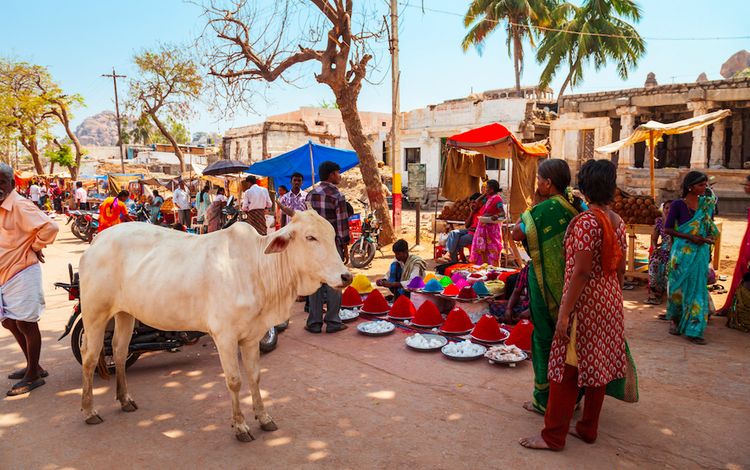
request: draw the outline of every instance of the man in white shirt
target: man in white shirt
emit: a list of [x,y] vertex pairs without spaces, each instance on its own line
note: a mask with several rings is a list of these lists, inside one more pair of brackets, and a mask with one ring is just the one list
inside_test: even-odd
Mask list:
[[178,188],[173,193],[173,202],[178,210],[178,222],[188,228],[191,226],[191,198],[189,193],[186,189],[185,184],[181,179],[178,184]]
[[79,210],[89,210],[89,204],[87,201],[87,195],[88,197],[87,191],[83,188],[83,184],[80,181],[76,183],[76,189],[74,193],[74,198],[76,205]]
[[31,185],[29,189],[31,201],[34,202],[37,207],[41,207],[40,204],[41,187],[36,183],[38,182],[34,180]]
[[272,204],[269,193],[267,189],[257,185],[257,180],[255,176],[251,175],[244,180],[249,184],[249,188],[243,193],[241,209],[248,215],[246,221],[252,225],[260,235],[267,236],[267,226],[265,216],[266,209],[270,208]]

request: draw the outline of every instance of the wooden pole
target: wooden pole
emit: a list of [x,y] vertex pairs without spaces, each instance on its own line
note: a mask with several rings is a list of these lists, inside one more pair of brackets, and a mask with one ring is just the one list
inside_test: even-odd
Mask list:
[[313,156],[312,144],[311,139],[308,144],[309,146],[310,163],[311,169],[311,187],[314,187],[315,173],[314,163]]
[[[119,104],[117,86],[117,78],[126,78],[126,75],[118,75],[113,66],[112,74],[103,74],[102,77],[110,77],[113,79],[116,114],[118,137],[117,144],[120,150],[121,172],[125,174],[124,164],[124,160],[122,140],[121,121],[119,110]],[[177,153],[177,149],[175,149],[175,153]]]
[[[395,233],[400,232],[401,222],[402,197],[401,180],[402,164],[400,152],[400,144],[399,139],[400,125],[399,121],[400,111],[400,97],[399,82],[400,78],[399,59],[398,30],[398,0],[390,0],[390,17],[391,21],[390,38],[392,94],[391,150],[392,186],[393,211],[392,216],[393,228]],[[419,244],[419,239],[417,235],[417,244]]]
[[654,135],[653,131],[649,131],[649,151],[650,157],[649,161],[650,169],[650,193],[651,197],[655,199],[655,183],[654,168],[655,150]]

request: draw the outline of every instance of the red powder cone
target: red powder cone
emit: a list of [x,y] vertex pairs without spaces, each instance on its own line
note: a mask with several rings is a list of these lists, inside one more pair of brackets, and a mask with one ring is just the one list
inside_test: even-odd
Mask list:
[[361,310],[366,313],[382,314],[389,311],[389,306],[382,294],[379,290],[375,289],[368,295],[364,302],[363,306]]
[[508,339],[507,339],[505,344],[514,345],[523,350],[527,351],[531,351],[531,341],[533,330],[533,324],[527,320],[522,320],[513,328]]
[[473,326],[470,318],[466,312],[459,307],[456,307],[450,311],[445,322],[441,327],[440,330],[446,333],[462,333],[471,330]]
[[413,304],[409,298],[405,295],[401,295],[394,303],[389,312],[389,317],[396,319],[410,319],[416,314],[416,310]]
[[476,291],[471,287],[473,286],[464,286],[460,291],[458,297],[459,299],[468,300],[472,300],[477,298],[478,297]]
[[504,335],[503,334],[498,323],[492,315],[483,315],[477,323],[471,333],[471,336],[480,341],[494,342],[502,340]]
[[459,287],[458,287],[454,284],[450,284],[443,290],[442,294],[445,296],[449,296],[454,297],[459,295]]
[[412,323],[415,325],[425,327],[436,327],[443,323],[443,318],[435,304],[427,299],[419,308],[414,316]]
[[359,293],[354,287],[348,286],[343,293],[341,307],[344,308],[354,308],[362,306],[363,302],[361,297]]

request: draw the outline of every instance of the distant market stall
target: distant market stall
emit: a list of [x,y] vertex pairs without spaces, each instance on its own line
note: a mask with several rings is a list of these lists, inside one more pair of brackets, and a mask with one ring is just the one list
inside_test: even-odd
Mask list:
[[[478,174],[486,168],[485,158],[512,159],[512,175],[510,184],[509,211],[512,218],[516,218],[531,205],[536,183],[536,171],[538,158],[545,158],[550,154],[545,141],[530,143],[523,143],[509,130],[501,124],[494,123],[448,137],[446,142],[444,162],[441,169],[441,182],[442,194],[449,199],[457,194],[468,196],[479,189],[479,179],[470,172],[475,168]],[[453,179],[459,179],[462,183],[458,186]],[[453,187],[459,190],[454,192]]]
[[654,173],[655,155],[655,146],[666,135],[681,134],[694,131],[715,123],[731,115],[731,111],[726,109],[721,110],[668,124],[664,124],[656,121],[651,121],[637,127],[632,134],[625,138],[615,142],[596,148],[595,152],[607,154],[613,153],[628,145],[633,145],[639,142],[645,142],[649,150],[650,186],[650,196],[655,199],[655,177]]
[[332,161],[340,165],[342,173],[358,165],[359,160],[355,151],[336,148],[313,143],[309,140],[308,143],[298,148],[270,159],[264,160],[253,164],[245,171],[251,174],[273,178],[274,185],[287,184],[295,172],[303,175],[302,188],[307,188],[320,181],[317,171],[320,164],[326,161]]

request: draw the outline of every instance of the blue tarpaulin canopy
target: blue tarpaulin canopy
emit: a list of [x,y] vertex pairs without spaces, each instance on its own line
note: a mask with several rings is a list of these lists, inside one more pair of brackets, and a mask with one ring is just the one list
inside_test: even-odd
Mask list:
[[245,172],[260,176],[273,177],[275,185],[288,185],[292,174],[296,172],[303,174],[303,188],[309,188],[315,182],[319,182],[318,169],[319,165],[326,161],[336,162],[341,168],[342,173],[356,166],[359,162],[356,152],[317,144],[310,142],[296,149],[273,158],[255,163],[248,168]]

